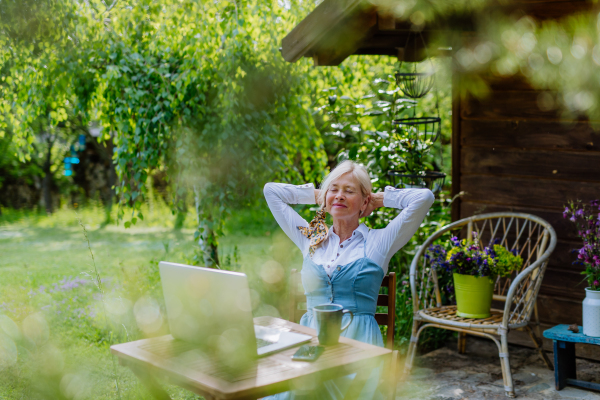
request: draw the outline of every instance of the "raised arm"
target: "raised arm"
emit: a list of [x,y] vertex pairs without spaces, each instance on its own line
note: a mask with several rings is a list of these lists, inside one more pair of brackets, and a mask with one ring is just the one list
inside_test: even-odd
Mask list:
[[308,249],[310,240],[301,234],[297,227],[302,226],[307,227],[308,224],[289,204],[315,204],[315,190],[313,184],[295,185],[280,183],[267,183],[263,190],[265,198],[270,209],[278,224],[286,234],[299,248],[304,256]]
[[398,189],[388,186],[385,190],[382,201],[383,206],[395,208],[403,210],[383,229],[372,230],[369,236],[369,249],[376,252],[385,260],[383,265],[386,266],[393,255],[407,243],[416,232],[434,201],[434,195],[429,189]]

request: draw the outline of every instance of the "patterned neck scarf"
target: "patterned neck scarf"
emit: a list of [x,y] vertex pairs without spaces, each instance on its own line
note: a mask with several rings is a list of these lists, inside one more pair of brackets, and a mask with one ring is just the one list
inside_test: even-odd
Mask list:
[[324,241],[327,236],[328,232],[328,228],[325,223],[326,213],[324,209],[321,209],[309,224],[309,227],[305,227],[297,226],[297,229],[305,236],[310,239],[310,246],[309,253],[311,257],[314,253],[316,248]]

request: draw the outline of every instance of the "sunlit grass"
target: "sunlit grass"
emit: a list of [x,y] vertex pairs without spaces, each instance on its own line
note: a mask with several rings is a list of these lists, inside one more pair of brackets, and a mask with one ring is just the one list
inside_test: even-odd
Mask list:
[[[112,224],[105,225],[106,216],[103,207],[93,203],[78,209],[63,207],[50,216],[37,213],[3,209],[0,221],[0,360],[0,398],[11,399],[118,399],[117,382],[123,399],[151,399],[128,369],[120,366],[113,368],[108,346],[112,344],[168,333],[168,328],[158,272],[158,261],[163,260],[190,264],[197,246],[193,241],[194,219],[190,213],[182,230],[173,230],[174,217],[163,202],[155,201],[144,206],[145,219],[128,229]],[[274,224],[264,208],[238,214],[228,222],[225,235],[220,242],[221,260],[224,268],[244,271],[249,277],[255,315],[283,315],[286,310],[286,277],[290,268],[302,264],[299,252]],[[93,266],[82,229],[77,223],[78,216],[85,226],[105,293],[103,304],[98,287],[92,282]],[[167,387],[174,400],[198,398],[187,391],[174,387]]]

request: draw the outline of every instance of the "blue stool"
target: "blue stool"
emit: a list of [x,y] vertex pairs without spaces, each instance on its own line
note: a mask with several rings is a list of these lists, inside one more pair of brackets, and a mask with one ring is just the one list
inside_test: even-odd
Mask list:
[[600,337],[591,337],[583,335],[581,326],[579,326],[579,333],[574,333],[568,330],[570,325],[562,324],[554,327],[543,332],[543,337],[554,340],[554,360],[555,382],[556,390],[562,390],[566,385],[577,386],[589,389],[600,390],[600,384],[578,380],[576,378],[575,343],[584,343],[600,345]]

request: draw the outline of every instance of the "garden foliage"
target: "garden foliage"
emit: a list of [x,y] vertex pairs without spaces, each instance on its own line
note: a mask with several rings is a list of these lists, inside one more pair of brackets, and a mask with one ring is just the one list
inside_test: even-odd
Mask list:
[[600,290],[600,200],[594,200],[587,204],[579,200],[570,202],[563,212],[563,217],[567,218],[575,224],[577,228],[577,236],[582,240],[583,246],[578,250],[574,250],[577,254],[577,259],[572,264],[582,264],[586,269],[580,273],[586,276],[585,277],[591,290]]
[[451,274],[455,273],[480,277],[492,277],[494,280],[499,277],[505,278],[510,276],[514,271],[518,271],[523,265],[523,258],[518,254],[516,249],[510,250],[498,244],[499,238],[486,247],[481,246],[477,233],[473,232],[473,240],[459,239],[455,236],[451,237],[449,244],[443,245],[435,245],[430,247],[425,255],[426,259],[430,260],[432,266],[440,274]]

